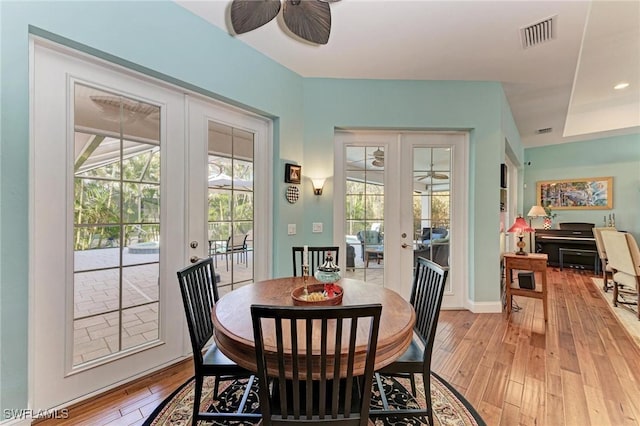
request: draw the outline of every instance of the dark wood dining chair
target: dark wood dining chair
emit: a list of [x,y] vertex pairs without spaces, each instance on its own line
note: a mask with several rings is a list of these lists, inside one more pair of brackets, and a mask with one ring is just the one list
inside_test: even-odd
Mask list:
[[[214,341],[203,355],[206,344],[210,341],[213,334],[213,324],[211,316],[211,311],[218,298],[218,293],[216,284],[212,258],[208,257],[177,272],[178,279],[182,296],[189,332],[193,353],[195,384],[192,424],[196,425],[199,420],[217,420],[222,421],[260,418],[259,414],[242,413],[254,379],[252,372],[240,367],[221,352]],[[241,378],[249,378],[243,397],[235,412],[227,413],[207,413],[199,411],[204,377],[215,376],[213,398],[218,396],[219,381]]]
[[[265,426],[303,423],[307,425],[319,425],[332,424],[362,426],[369,424],[368,414],[370,405],[376,347],[382,306],[378,304],[352,306],[310,307],[291,307],[256,305],[251,307],[259,382],[260,406]],[[355,354],[357,332],[368,332],[368,345],[364,370],[364,376],[354,377],[353,372],[357,362]],[[265,335],[275,335],[275,341],[265,341]],[[267,366],[276,363],[278,367],[268,372]],[[276,352],[266,355],[266,346]],[[347,355],[340,355],[343,348],[348,348]],[[285,354],[285,347],[291,348],[291,354]]]
[[[308,247],[308,259],[309,273],[312,277],[315,273],[317,268],[323,264],[328,253],[331,253],[335,263],[338,264],[339,254],[339,246],[325,246],[323,247]],[[303,257],[304,247],[300,246],[301,247],[292,247],[293,276],[302,276],[303,272]]]
[[[414,329],[414,337],[409,347],[396,361],[376,372],[375,375],[383,406],[381,410],[371,410],[370,416],[374,418],[422,418],[427,417],[430,425],[433,425],[433,413],[430,389],[431,360],[435,335],[448,272],[448,268],[444,268],[437,264],[422,257],[418,257],[414,275],[410,301],[416,313],[416,323]],[[426,401],[426,409],[390,409],[382,384],[381,374],[389,376],[410,378],[413,395],[417,397],[414,376],[419,373],[423,374],[424,390]]]

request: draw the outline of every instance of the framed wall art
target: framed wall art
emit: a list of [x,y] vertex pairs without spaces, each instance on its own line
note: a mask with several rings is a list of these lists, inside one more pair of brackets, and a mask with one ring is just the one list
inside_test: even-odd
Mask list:
[[537,181],[537,205],[545,207],[549,207],[553,210],[586,209],[613,209],[613,177],[597,177],[595,178],[579,178],[559,180],[541,181]]
[[285,165],[285,174],[284,179],[286,183],[301,184],[301,166],[287,163]]

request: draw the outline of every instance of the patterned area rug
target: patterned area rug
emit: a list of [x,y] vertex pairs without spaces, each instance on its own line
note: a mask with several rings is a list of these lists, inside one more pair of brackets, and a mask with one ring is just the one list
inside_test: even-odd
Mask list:
[[[440,377],[432,373],[431,384],[431,392],[434,411],[434,426],[465,426],[470,425],[485,426],[484,422],[472,406],[456,391]],[[193,378],[184,384],[158,407],[145,422],[143,426],[185,426],[191,424],[191,420],[193,397]],[[383,377],[383,385],[387,394],[390,405],[396,408],[416,408],[425,406],[424,389],[421,375],[416,375],[416,382],[418,394],[417,401],[406,389],[410,388],[408,380]],[[219,398],[212,400],[213,378],[206,378],[203,391],[202,405],[207,405],[207,410],[211,412],[224,412],[242,397],[244,380],[224,382],[220,384]],[[246,406],[246,412],[259,412],[258,388],[254,386]],[[407,425],[423,425],[428,423],[421,420],[385,422],[379,419],[374,423],[378,426]],[[372,397],[372,409],[376,407],[382,407],[374,379],[374,387]],[[222,423],[202,421],[198,424],[217,425],[230,424],[243,425],[252,423]]]
[[[612,302],[613,298],[612,289],[604,293],[603,286],[603,279],[599,278],[591,278],[593,283],[598,290],[600,295],[606,302],[611,311],[617,318],[627,332],[640,348],[640,321],[635,310],[637,306],[630,307],[622,304],[618,304],[618,307],[614,307]],[[623,300],[634,301],[638,300],[635,296],[627,295],[623,293],[619,293]]]

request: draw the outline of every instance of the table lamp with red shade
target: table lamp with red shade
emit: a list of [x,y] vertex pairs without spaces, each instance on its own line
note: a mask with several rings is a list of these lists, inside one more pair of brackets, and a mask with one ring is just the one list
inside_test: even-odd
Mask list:
[[522,216],[518,216],[515,221],[513,225],[509,228],[507,232],[512,233],[516,233],[519,240],[515,245],[520,249],[514,253],[517,255],[525,255],[529,254],[522,249],[527,245],[523,240],[525,232],[529,233],[534,231]]

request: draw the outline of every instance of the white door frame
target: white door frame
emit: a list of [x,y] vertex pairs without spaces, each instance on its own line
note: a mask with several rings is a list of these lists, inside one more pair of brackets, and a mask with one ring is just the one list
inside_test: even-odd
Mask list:
[[[442,307],[446,309],[458,309],[468,306],[468,238],[468,132],[454,131],[443,131],[421,132],[401,132],[401,165],[399,169],[401,174],[401,188],[413,188],[413,147],[449,148],[451,153],[450,197],[451,196],[449,237],[451,250],[449,254],[449,267],[451,271],[448,277],[442,303]],[[408,234],[414,230],[406,225],[413,222],[413,211],[406,208],[412,205],[412,191],[399,191],[403,229],[401,231]],[[413,257],[410,265],[404,256],[401,271],[410,271],[413,264]],[[411,276],[404,274],[402,282],[410,282]],[[408,238],[412,241],[413,237]]]
[[184,114],[172,114],[169,109],[182,107],[182,94],[125,72],[106,67],[96,61],[88,61],[58,48],[32,39],[32,78],[31,120],[29,274],[30,308],[29,395],[31,406],[45,409],[69,403],[125,381],[142,373],[171,363],[183,354],[182,323],[171,319],[183,314],[180,305],[172,302],[180,299],[178,285],[168,285],[175,282],[176,250],[164,244],[159,257],[159,340],[148,343],[143,351],[134,350],[115,353],[104,360],[73,366],[74,336],[74,272],[73,231],[74,181],[70,173],[74,160],[74,100],[70,95],[76,81],[116,93],[120,93],[160,106],[161,145],[161,241],[174,241],[181,238],[181,230],[166,225],[170,223],[180,223],[183,219],[179,210],[170,208],[168,201],[182,192],[183,170],[172,165],[184,163],[182,140]]
[[[443,301],[443,308],[451,309],[469,307],[468,270],[468,219],[469,215],[468,186],[468,161],[469,139],[468,132],[458,131],[366,131],[358,131],[336,132],[335,141],[334,182],[336,195],[334,205],[334,242],[344,246],[345,178],[345,145],[364,144],[385,146],[385,156],[384,181],[389,188],[412,188],[413,146],[443,146],[441,142],[421,142],[415,140],[425,138],[436,139],[440,135],[453,140],[447,142],[453,150],[452,166],[453,173],[451,177],[452,197],[451,214],[452,250],[450,254],[450,266],[455,267],[455,273],[450,275],[453,280],[447,287]],[[385,190],[385,264],[393,266],[384,268],[384,280],[385,286],[396,291],[408,300],[410,294],[413,265],[413,249],[401,249],[403,243],[413,245],[413,212],[405,207],[412,205],[412,191]],[[341,264],[346,264],[345,259],[340,259]],[[406,237],[400,237],[404,233]]]
[[[185,264],[192,256],[203,257],[207,255],[207,238],[206,218],[208,206],[206,202],[207,186],[206,172],[208,135],[206,129],[209,121],[213,121],[250,132],[254,134],[254,236],[253,246],[254,262],[254,279],[257,281],[271,278],[272,240],[272,209],[262,209],[258,206],[272,206],[272,180],[273,172],[272,161],[257,161],[272,158],[273,150],[271,140],[271,121],[255,115],[251,115],[243,111],[201,96],[193,95],[186,95],[185,100],[189,118],[185,138],[189,143],[185,144],[187,149],[186,156],[189,167],[185,167],[185,205],[187,209],[187,224],[185,248],[189,251],[185,258]],[[198,248],[190,248],[191,241],[198,241]],[[201,162],[206,167],[195,167]]]
[[[44,409],[66,406],[83,400],[172,364],[190,353],[189,340],[175,272],[188,263],[187,211],[184,207],[188,201],[188,169],[185,165],[189,149],[186,143],[187,94],[204,99],[201,95],[32,35],[30,39],[30,92],[29,279],[29,406]],[[73,217],[64,212],[62,220],[49,221],[54,209],[35,209],[36,205],[59,205],[61,192],[65,211],[73,211],[73,179],[69,178],[67,170],[60,172],[60,164],[73,164],[73,152],[69,147],[73,138],[74,128],[67,118],[72,116],[73,108],[68,89],[75,79],[100,87],[146,99],[161,106],[162,148],[161,216],[165,223],[161,228],[161,240],[165,243],[160,253],[160,310],[167,313],[160,321],[160,341],[141,352],[116,358],[94,369],[89,365],[73,370],[67,354],[72,350],[73,334],[68,332],[67,325],[73,318],[73,310],[65,308],[64,316],[49,308],[69,305],[73,300],[73,270],[73,251],[68,241],[69,230],[73,228]],[[260,195],[254,201],[262,213],[259,218],[261,231],[254,234],[255,244],[260,244],[262,248],[256,261],[256,278],[267,278],[271,276],[272,170],[272,121],[207,98],[209,102],[218,106],[221,121],[225,121],[224,111],[251,117],[261,123],[256,132],[256,143],[262,144],[262,164],[256,168],[256,180],[261,180]],[[56,63],[54,67],[47,66],[46,72],[52,74],[40,82],[57,77],[58,90],[64,90],[65,108],[54,106],[48,96],[36,103],[36,76],[43,64],[43,54]],[[37,140],[47,140],[49,127],[41,124],[45,118],[48,123],[63,123],[62,149],[59,144],[36,144]],[[41,283],[57,281],[64,291],[41,291],[47,287]],[[43,357],[50,357],[53,369],[42,368]],[[162,95],[144,96],[148,90],[157,90]],[[70,389],[57,385],[55,380],[68,382]],[[93,70],[88,73],[76,70],[81,66]],[[43,247],[47,241],[54,241],[55,247]],[[47,176],[48,181],[43,185],[41,175]],[[38,110],[38,105],[46,105],[46,110]],[[55,178],[48,177],[53,171]]]
[[[518,214],[517,209],[519,172],[515,164],[507,153],[505,156],[505,163],[507,167],[507,200],[505,224],[505,231],[510,228]],[[513,235],[509,234],[506,243],[505,252],[511,252],[517,250],[516,244],[517,238]],[[529,250],[529,239],[526,239],[527,250]],[[529,219],[524,216],[528,210],[522,212],[523,217],[527,220]]]

